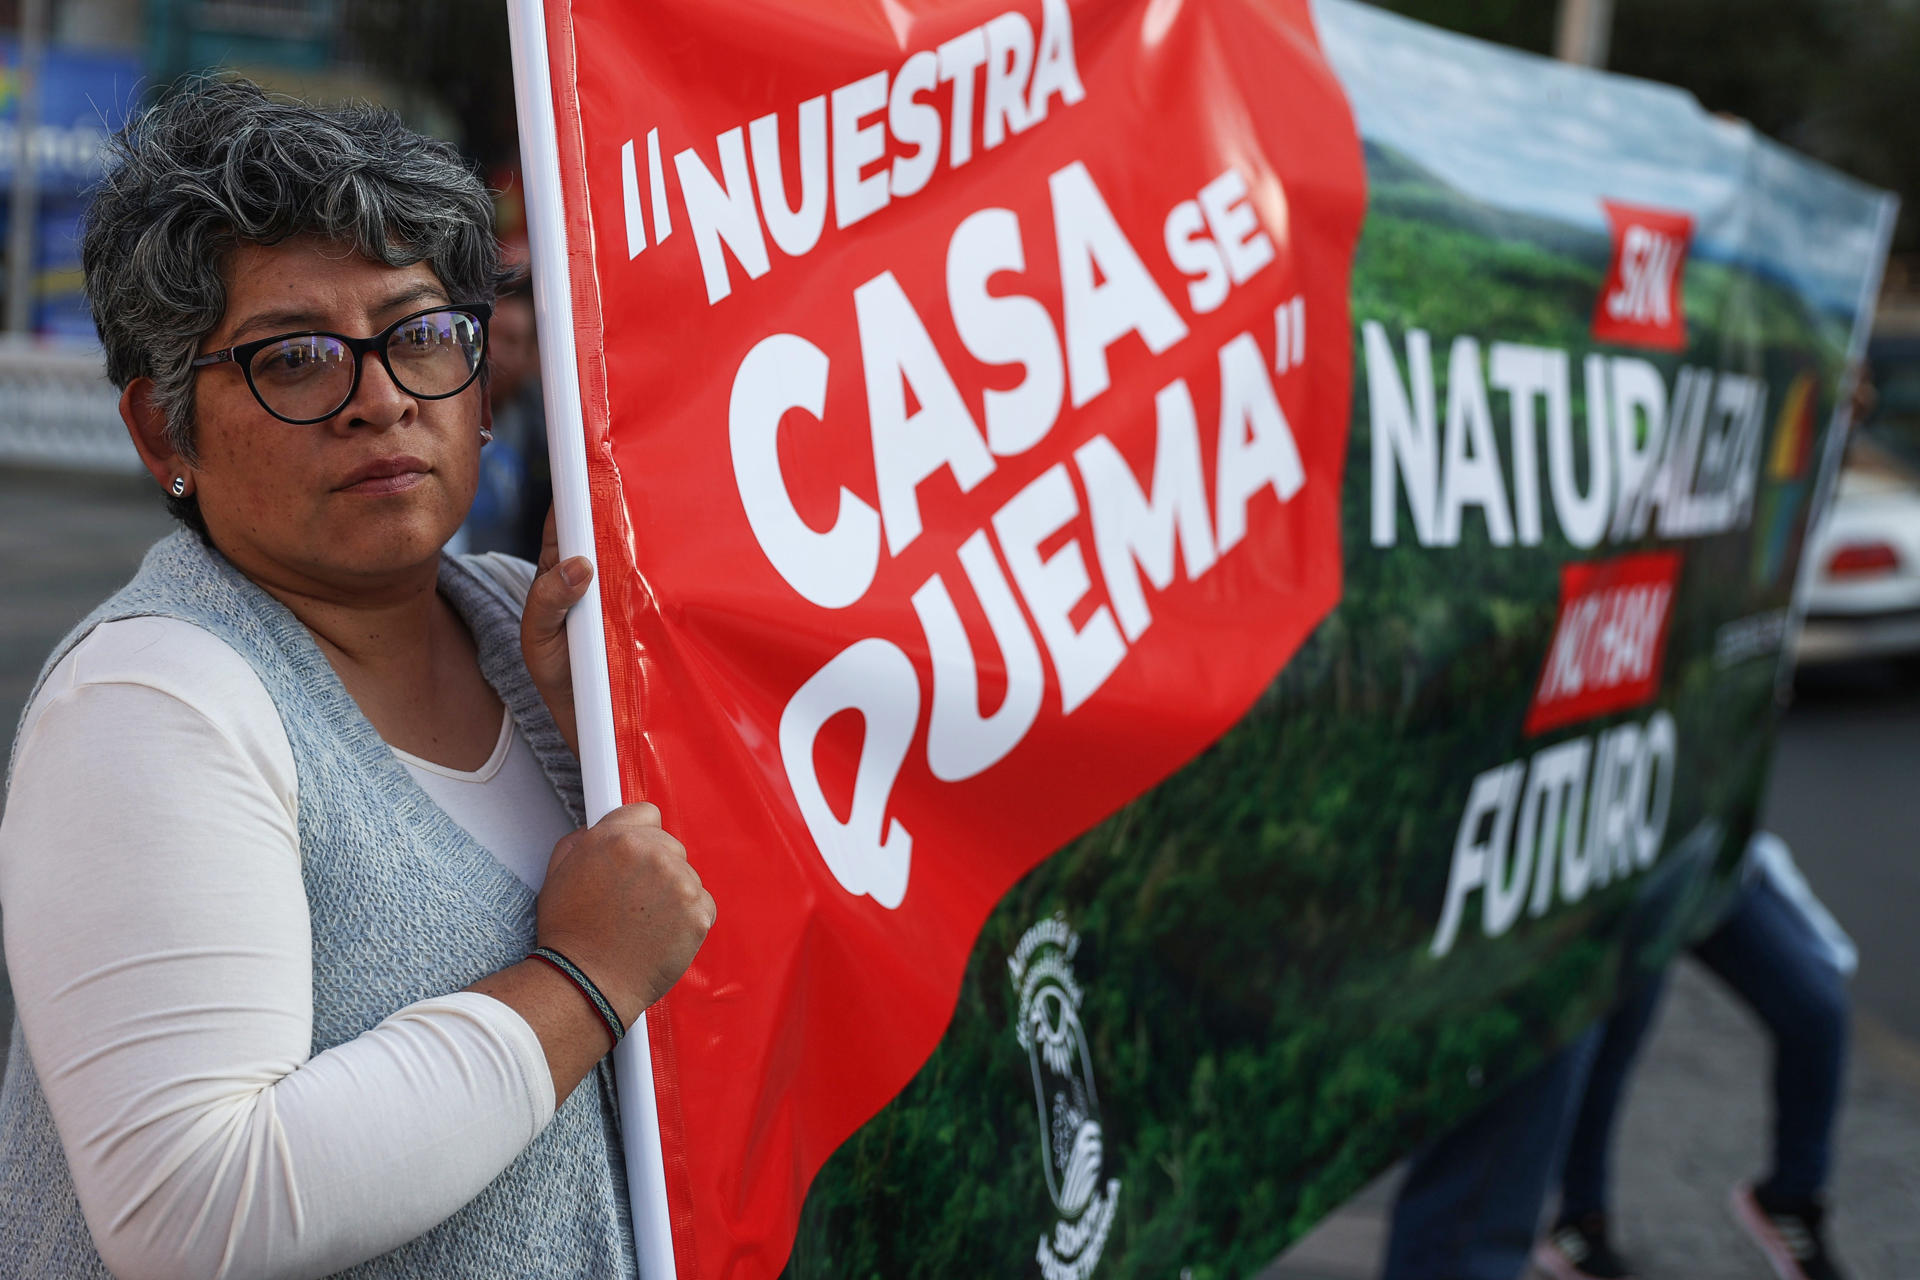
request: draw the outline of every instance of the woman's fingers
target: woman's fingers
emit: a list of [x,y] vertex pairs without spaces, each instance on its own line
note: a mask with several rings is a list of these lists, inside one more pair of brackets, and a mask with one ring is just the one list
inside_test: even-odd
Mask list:
[[537,567],[540,572],[544,572],[552,568],[558,561],[556,510],[551,504],[543,526],[541,546],[537,561]]
[[529,674],[569,748],[579,753],[566,625],[568,611],[581,600],[593,579],[593,566],[587,558],[578,556],[559,562],[537,575],[530,587],[522,618],[521,639],[522,655]]
[[591,827],[575,831],[557,846],[537,903],[537,927],[541,941],[568,956],[589,973],[629,1024],[671,987],[687,969],[715,921],[716,907],[680,842],[661,828],[659,810],[650,804],[640,803],[616,808]]
[[555,513],[550,506],[545,523],[536,576],[529,590],[522,618],[522,647],[530,672],[539,686],[554,680],[566,681],[565,619],[569,610],[581,599],[593,578],[593,563],[582,555],[562,561],[558,553]]
[[[537,683],[565,675],[566,647],[565,625],[568,612],[584,595],[593,578],[593,566],[585,556],[575,556],[556,564],[537,575],[530,587],[523,616],[522,643],[529,670]],[[553,670],[552,663],[556,660],[562,665],[560,671]]]
[[584,828],[573,831],[562,837],[555,845],[550,855],[547,875],[551,876],[574,855],[581,845]]

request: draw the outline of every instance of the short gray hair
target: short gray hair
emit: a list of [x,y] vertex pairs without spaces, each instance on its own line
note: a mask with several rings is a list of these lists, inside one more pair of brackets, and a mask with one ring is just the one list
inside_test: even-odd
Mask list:
[[[85,218],[81,252],[86,291],[103,345],[108,376],[121,389],[140,377],[153,379],[171,443],[185,458],[194,459],[194,381],[190,361],[226,312],[224,265],[232,249],[243,243],[273,244],[297,235],[316,234],[395,267],[427,261],[456,302],[491,302],[503,279],[489,193],[473,168],[450,144],[415,133],[390,110],[366,105],[320,107],[269,93],[237,77],[201,77],[138,116],[108,142],[105,170]],[[169,499],[176,515],[203,532],[194,503]]]

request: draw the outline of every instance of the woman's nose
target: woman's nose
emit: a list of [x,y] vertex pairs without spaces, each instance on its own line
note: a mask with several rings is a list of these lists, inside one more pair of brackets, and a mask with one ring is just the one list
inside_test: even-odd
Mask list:
[[354,393],[342,410],[338,421],[348,428],[366,428],[385,429],[399,424],[417,407],[417,401],[396,383],[377,353],[368,352],[360,356],[359,381]]

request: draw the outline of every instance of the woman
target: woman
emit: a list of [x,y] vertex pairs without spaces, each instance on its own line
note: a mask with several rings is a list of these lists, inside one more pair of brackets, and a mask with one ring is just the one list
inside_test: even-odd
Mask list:
[[650,805],[630,806],[583,830],[562,619],[588,582],[588,563],[441,557],[470,502],[490,417],[483,384],[485,324],[499,273],[486,192],[452,150],[371,109],[324,110],[270,98],[245,82],[205,82],[129,125],[90,212],[83,249],[88,291],[134,445],[187,528],[154,546],[136,578],[59,645],[22,721],[0,833],[0,899],[19,1018],[0,1102],[0,1273],[25,1276],[631,1276],[635,1270],[607,1049],[685,971],[713,918],[713,904]]

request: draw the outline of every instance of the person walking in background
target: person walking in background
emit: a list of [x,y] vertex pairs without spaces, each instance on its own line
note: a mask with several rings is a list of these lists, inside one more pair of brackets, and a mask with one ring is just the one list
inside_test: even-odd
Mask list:
[[[1841,1280],[1843,1273],[1825,1235],[1824,1192],[1832,1163],[1833,1137],[1842,1094],[1850,1015],[1846,981],[1857,960],[1852,946],[1804,884],[1782,840],[1762,833],[1749,846],[1747,880],[1727,918],[1691,952],[1761,1019],[1773,1040],[1771,1169],[1763,1179],[1733,1187],[1729,1202],[1734,1219],[1764,1255],[1779,1280]],[[1663,974],[1648,982],[1609,1017],[1577,1113],[1561,1177],[1561,1202],[1555,1225],[1536,1250],[1535,1263],[1555,1280],[1623,1280],[1635,1273],[1612,1245],[1609,1228],[1610,1149],[1625,1085],[1665,984]]]
[[1535,1241],[1547,1190],[1559,1167],[1570,1119],[1600,1040],[1600,1027],[1595,1024],[1459,1127],[1417,1152],[1409,1163],[1393,1207],[1381,1280],[1516,1280],[1525,1269]]
[[191,83],[120,134],[86,224],[85,283],[134,446],[184,528],[153,546],[136,577],[57,646],[21,722],[0,829],[0,897],[18,1018],[0,1096],[0,1275],[53,1279],[106,1276],[633,1277],[638,1270],[608,1051],[688,967],[716,917],[713,901],[651,805],[625,806],[584,828],[564,617],[592,580],[589,561],[442,555],[473,500],[493,411],[480,387],[499,263],[487,193],[458,153],[372,108],[315,109],[232,79]]
[[[1518,1280],[1529,1262],[1556,1280],[1624,1280],[1634,1273],[1611,1245],[1607,1207],[1611,1139],[1626,1081],[1657,1004],[1664,978],[1656,977],[1471,1120],[1414,1155],[1395,1201],[1382,1280]],[[1781,841],[1762,832],[1748,844],[1744,882],[1724,919],[1692,952],[1762,1018],[1775,1041],[1773,1167],[1765,1179],[1732,1189],[1733,1217],[1764,1253],[1779,1280],[1844,1280],[1825,1235],[1824,1193],[1841,1093],[1849,1017],[1845,978],[1854,963],[1851,944],[1806,888]],[[1563,1198],[1553,1229],[1535,1243],[1542,1212],[1557,1181]]]
[[449,549],[460,553],[501,552],[531,561],[540,557],[544,525],[552,496],[535,311],[528,280],[514,281],[497,296],[488,334],[489,381],[486,389],[493,413],[493,437],[482,454],[474,503]]
[[1611,1131],[1628,1076],[1658,1006],[1667,979],[1664,970],[1647,979],[1603,1021],[1590,1072],[1583,1091],[1576,1096],[1572,1128],[1560,1174],[1560,1202],[1552,1231],[1535,1248],[1533,1262],[1553,1280],[1589,1277],[1593,1280],[1629,1280],[1634,1271],[1614,1248],[1607,1209],[1610,1174]]

